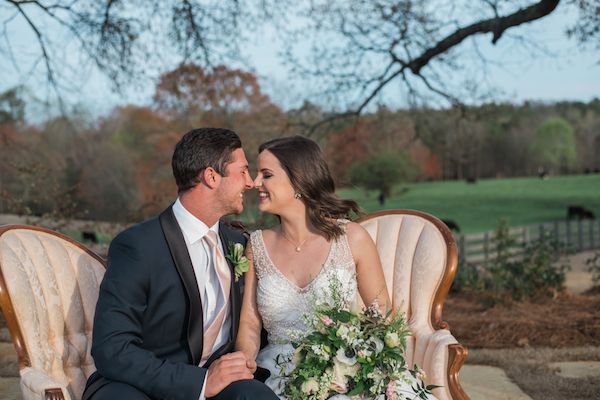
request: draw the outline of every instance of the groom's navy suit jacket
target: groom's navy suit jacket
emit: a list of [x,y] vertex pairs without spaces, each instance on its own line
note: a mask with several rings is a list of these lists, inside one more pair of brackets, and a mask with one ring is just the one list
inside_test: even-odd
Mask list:
[[[101,285],[94,321],[92,353],[97,370],[88,381],[83,399],[90,398],[102,386],[112,381],[123,382],[136,387],[154,399],[198,400],[208,369],[198,367],[203,347],[203,312],[198,286],[184,238],[170,206],[159,216],[132,227],[119,234],[110,245],[108,256],[108,267]],[[211,355],[205,366],[222,355],[233,350],[238,329],[241,300],[239,283],[234,280],[233,266],[229,263],[232,274],[231,302],[231,331],[227,343]],[[220,222],[219,230],[222,243],[226,247],[231,243],[247,244],[245,236]]]

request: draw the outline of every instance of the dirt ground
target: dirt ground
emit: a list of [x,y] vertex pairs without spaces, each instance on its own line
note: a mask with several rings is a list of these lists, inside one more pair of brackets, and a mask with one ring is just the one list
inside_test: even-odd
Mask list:
[[580,295],[560,294],[556,298],[542,297],[531,301],[500,304],[488,309],[484,307],[470,294],[451,294],[447,300],[443,315],[455,337],[469,348],[486,348],[545,347],[557,348],[587,346],[600,346],[600,288],[596,287]]

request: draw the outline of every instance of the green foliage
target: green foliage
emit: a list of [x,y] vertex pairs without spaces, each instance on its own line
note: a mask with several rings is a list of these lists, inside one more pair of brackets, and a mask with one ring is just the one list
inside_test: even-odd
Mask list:
[[488,231],[493,230],[501,219],[506,219],[512,226],[541,223],[557,220],[565,220],[568,204],[583,204],[597,215],[600,215],[600,174],[551,177],[545,180],[536,178],[479,179],[475,185],[460,181],[444,181],[401,184],[409,190],[401,195],[396,194],[401,186],[395,186],[384,207],[377,202],[377,192],[367,192],[358,188],[347,188],[339,190],[338,194],[342,197],[356,200],[361,208],[368,212],[374,212],[383,209],[416,209],[430,213],[440,218],[451,219],[457,222],[461,229],[461,234]]
[[586,264],[588,267],[588,271],[592,273],[592,281],[596,283],[600,281],[600,251],[597,251],[593,256],[586,260]]
[[[506,221],[501,221],[490,244],[495,254],[485,270],[480,273],[476,279],[470,276],[471,280],[466,282],[461,282],[464,288],[473,289],[478,295],[481,301],[490,306],[503,299],[510,299],[520,301],[531,298],[536,295],[554,293],[562,290],[565,279],[565,273],[570,267],[562,262],[568,250],[563,244],[555,240],[549,232],[543,232],[539,238],[524,245],[518,243],[510,233],[510,227]],[[521,250],[523,255],[518,255]]]
[[559,117],[554,117],[549,119],[537,130],[535,138],[531,148],[534,156],[541,166],[551,169],[557,169],[562,172],[568,171],[576,165],[577,156],[574,131],[571,125],[565,120]]
[[491,278],[487,281],[485,286],[490,289],[498,297],[509,295],[516,300],[520,300],[531,297],[541,291],[556,290],[561,290],[565,277],[565,273],[569,267],[561,262],[561,257],[566,251],[561,243],[554,240],[548,232],[544,232],[538,239],[523,246],[524,254],[522,260],[513,260],[510,251],[517,246],[515,239],[510,237],[508,224],[504,221],[498,226],[494,240],[497,247],[496,256],[490,268]]
[[[412,369],[408,367],[405,358],[407,339],[410,335],[410,330],[403,313],[383,315],[376,302],[361,313],[347,310],[342,292],[337,293],[341,296],[331,298],[332,305],[326,303],[316,308],[316,314],[304,316],[312,332],[306,336],[301,334],[293,344],[295,352],[288,359],[282,358],[278,361],[286,377],[283,393],[287,399],[326,399],[337,393],[345,393],[351,397],[372,398],[393,392],[395,397],[409,392],[396,386],[394,382],[415,378],[412,384],[411,398],[426,398],[436,386],[422,383],[423,371],[415,364]],[[332,285],[332,293],[342,289],[341,284],[338,290]]]
[[483,286],[478,270],[476,265],[470,263],[459,266],[454,280],[451,287],[451,291],[454,293],[466,291],[478,291],[482,290]]
[[25,114],[25,103],[21,97],[19,88],[12,88],[0,94],[0,124],[9,123],[14,123],[23,122]]
[[395,152],[393,153],[383,153],[374,155],[363,161],[358,161],[351,166],[348,172],[348,180],[355,185],[361,186],[368,190],[378,190],[386,197],[390,195],[392,187],[396,184],[402,181],[409,181],[415,177],[416,173],[416,168],[414,164],[405,152]]

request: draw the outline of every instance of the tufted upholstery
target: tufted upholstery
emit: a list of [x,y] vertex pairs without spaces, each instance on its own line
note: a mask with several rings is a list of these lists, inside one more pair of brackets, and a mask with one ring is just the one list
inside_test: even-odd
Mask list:
[[[42,228],[13,225],[0,227],[0,303],[19,357],[23,399],[80,399],[87,378],[95,369],[90,353],[93,317],[99,287],[105,268],[103,260],[83,246],[64,236]],[[409,364],[416,363],[426,371],[429,382],[444,386],[433,391],[438,399],[468,399],[458,380],[458,372],[466,356],[466,351],[450,333],[441,317],[442,306],[456,270],[456,246],[451,234],[443,223],[428,214],[406,210],[396,210],[367,215],[359,220],[375,241],[380,255],[394,307],[405,312],[413,333],[408,343],[407,360]]]
[[0,227],[0,300],[19,358],[22,391],[24,399],[80,399],[87,379],[96,369],[90,354],[93,318],[99,288],[105,269],[102,259],[79,244],[64,236],[42,228],[14,225]]
[[414,362],[426,371],[428,383],[444,386],[434,390],[434,395],[439,399],[468,399],[458,381],[458,371],[466,356],[466,351],[451,334],[446,323],[441,318],[443,303],[456,272],[457,260],[456,246],[451,233],[443,223],[431,215],[411,210],[392,210],[367,215],[357,221],[367,230],[375,242],[381,259],[387,284],[395,309],[405,313],[413,334],[407,344],[407,363],[411,366]]

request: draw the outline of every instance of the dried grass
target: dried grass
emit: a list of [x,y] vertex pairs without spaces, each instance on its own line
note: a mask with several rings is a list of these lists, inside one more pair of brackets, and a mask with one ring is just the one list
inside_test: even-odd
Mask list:
[[540,347],[560,348],[586,346],[600,346],[600,295],[594,289],[582,295],[559,294],[556,298],[543,297],[527,302],[509,302],[486,309],[472,296],[467,294],[451,295],[446,303],[444,318],[450,325],[452,333],[462,343],[470,348],[487,348]]

